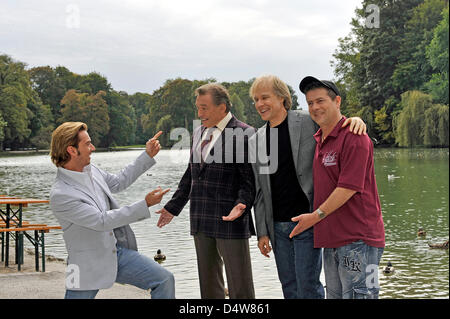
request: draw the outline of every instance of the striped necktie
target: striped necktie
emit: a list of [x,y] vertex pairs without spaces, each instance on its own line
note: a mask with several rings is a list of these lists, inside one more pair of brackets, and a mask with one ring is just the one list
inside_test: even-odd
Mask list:
[[204,131],[205,137],[206,137],[201,143],[201,160],[202,164],[203,164],[208,154],[207,153],[208,146],[211,141],[213,137],[213,133],[216,127],[211,127]]

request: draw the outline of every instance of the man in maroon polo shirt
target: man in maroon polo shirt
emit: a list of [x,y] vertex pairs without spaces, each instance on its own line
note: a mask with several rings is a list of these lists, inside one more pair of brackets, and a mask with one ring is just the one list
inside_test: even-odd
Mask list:
[[314,190],[314,212],[295,217],[291,220],[299,222],[290,235],[294,236],[314,225],[314,247],[324,247],[323,258],[326,285],[327,298],[378,298],[379,291],[378,276],[378,267],[385,244],[384,228],[374,171],[373,146],[368,135],[353,135],[341,127],[345,117],[340,113],[341,96],[334,82],[320,80],[309,76],[300,81],[300,90],[305,94],[311,118],[321,127],[314,136],[317,142],[313,166]]

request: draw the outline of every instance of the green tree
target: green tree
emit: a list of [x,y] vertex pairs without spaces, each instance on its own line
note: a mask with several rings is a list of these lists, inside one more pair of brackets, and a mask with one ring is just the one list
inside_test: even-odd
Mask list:
[[72,121],[80,121],[85,123],[88,125],[89,133],[94,145],[101,146],[108,146],[100,143],[109,131],[109,121],[108,106],[105,100],[106,93],[103,90],[94,95],[90,95],[87,93],[79,93],[72,89],[68,91],[61,101],[62,106],[61,111],[62,116],[60,120],[61,122]]
[[136,119],[136,123],[135,142],[139,144],[145,144],[149,137],[144,134],[142,122],[142,116],[148,112],[151,95],[147,93],[142,93],[138,92],[128,96],[128,100],[134,109]]
[[136,121],[136,116],[135,111],[129,102],[127,94],[124,92],[118,92],[113,90],[106,95],[106,100],[108,105],[110,128],[103,145],[107,146],[116,145],[129,145],[135,143]]
[[161,134],[160,140],[162,144],[168,147],[170,147],[174,145],[176,141],[174,141],[170,140],[170,134],[168,134],[171,130],[171,129],[175,127],[170,114],[166,114],[158,120],[155,131],[162,131],[167,133],[162,135]]
[[85,106],[86,102],[86,93],[82,94],[78,93],[75,89],[72,89],[67,91],[61,101],[61,116],[56,124],[59,125],[68,121],[79,121],[83,122],[84,118],[82,110]]
[[412,147],[424,145],[424,132],[425,122],[424,117],[425,111],[432,106],[432,97],[429,95],[419,91],[409,91],[402,94],[401,99],[401,103],[402,109],[397,118],[395,138],[399,146]]
[[80,76],[68,70],[67,68],[60,66],[53,68],[49,66],[34,67],[28,71],[33,88],[38,94],[43,104],[49,105],[53,116],[53,122],[55,125],[61,122],[61,106],[60,102],[68,90],[74,89],[78,89],[80,80]]
[[33,114],[27,107],[28,103],[32,103],[34,98],[33,91],[27,71],[25,69],[25,63],[14,61],[9,55],[0,55],[0,109],[3,119],[7,124],[2,126],[3,132],[3,147],[15,148],[22,147],[30,135],[31,131],[29,127],[30,119]]
[[32,125],[32,133],[30,136],[30,144],[35,147],[39,149],[47,149],[50,147],[51,137],[53,131],[55,127],[53,123],[53,118],[50,107],[49,105],[37,104],[35,107],[35,116],[31,119]]
[[50,145],[51,139],[51,134],[54,128],[54,122],[53,117],[50,106],[42,104],[42,103],[36,92],[33,92],[34,98],[28,103],[27,107],[31,112],[30,122],[29,127],[31,131],[27,144],[29,144],[39,149],[48,149]]
[[[391,113],[394,108],[388,107],[378,113],[377,124],[375,111],[380,110],[385,106],[388,99],[400,100],[401,93],[393,83],[392,77],[400,60],[400,53],[404,44],[404,39],[407,30],[405,26],[413,13],[413,9],[423,1],[419,0],[405,0],[401,1],[389,0],[363,0],[360,8],[355,9],[356,16],[351,21],[352,28],[350,34],[343,38],[340,38],[338,47],[333,55],[334,59],[331,63],[335,76],[344,98],[342,109],[343,113],[352,116],[360,114],[364,120],[374,121],[368,124],[368,133],[385,143],[384,138],[391,136],[385,131],[378,131],[383,127],[387,129],[385,125],[380,125],[381,113],[385,114],[384,120],[388,121],[393,118]],[[372,28],[366,25],[368,14],[365,9],[370,5],[376,5],[380,10],[379,14],[380,26]]]
[[438,103],[449,104],[449,10],[448,6],[443,10],[442,15],[443,19],[435,29],[433,38],[426,49],[426,53],[430,63],[434,71],[430,80],[426,85],[429,92]]
[[[193,81],[179,78],[174,80],[167,80],[162,87],[153,92],[149,101],[149,111],[141,116],[141,122],[143,127],[143,131],[146,136],[151,137],[158,131],[157,126],[161,118],[167,115],[171,115],[170,119],[171,129],[177,127],[182,127],[187,129],[192,133],[193,125],[193,121],[196,117],[195,98],[194,89],[207,82],[203,81]],[[164,131],[165,135],[169,136],[170,131]],[[166,123],[164,128],[168,129]],[[167,147],[167,144],[162,145]]]
[[26,96],[19,88],[12,86],[7,86],[0,90],[0,108],[8,125],[4,127],[5,141],[7,146],[14,148],[21,146],[25,139],[29,137],[31,130],[28,128],[29,120],[32,114],[27,107],[27,100]]
[[232,104],[232,108],[231,111],[235,116],[238,119],[244,122],[246,122],[246,117],[244,113],[244,105],[242,101],[236,93],[233,93],[230,98]]
[[86,93],[93,95],[100,91],[107,93],[111,90],[111,86],[106,79],[107,78],[96,72],[92,72],[88,74],[80,76],[77,82],[76,89],[81,92]]
[[88,125],[89,129],[89,133],[91,138],[94,143],[103,147],[108,146],[101,143],[101,142],[108,132],[110,127],[109,108],[105,100],[106,93],[103,91],[99,91],[94,95],[88,95],[86,99],[86,104],[84,108],[82,108],[84,117],[85,117],[84,122]]
[[404,92],[410,90],[422,90],[425,83],[429,81],[432,71],[430,63],[426,55],[426,48],[433,37],[433,31],[436,26],[442,19],[441,13],[446,5],[446,0],[425,0],[412,10],[411,18],[405,23],[405,33],[398,51],[398,63],[392,76],[392,82],[397,92]]
[[7,125],[7,122],[5,121],[4,120],[0,110],[0,151],[4,150],[3,149],[3,141],[5,137],[4,130],[4,129]]
[[424,116],[424,145],[433,147],[440,146],[449,147],[449,108],[447,105],[443,105],[435,104],[426,110]]
[[[356,80],[359,87],[361,105],[371,106],[372,110],[381,108],[388,97],[392,96],[398,96],[402,91],[398,92],[393,85],[392,77],[399,59],[398,55],[403,44],[403,39],[406,32],[405,25],[412,15],[412,11],[422,0],[405,0],[401,1],[391,0],[364,0],[362,9],[356,9],[358,20],[354,20],[352,24],[360,45],[358,49],[360,54]],[[370,4],[376,4],[380,9],[380,28],[367,28],[365,24],[366,14],[365,9]]]
[[[244,107],[244,111],[243,114],[245,118],[245,122],[250,125],[254,127],[260,127],[264,124],[254,106],[254,103],[252,99],[249,94],[250,88],[255,79],[253,78],[248,81],[241,81],[230,83],[222,83],[228,90],[231,96],[236,93],[237,95],[243,103]],[[237,118],[241,121],[243,119]]]

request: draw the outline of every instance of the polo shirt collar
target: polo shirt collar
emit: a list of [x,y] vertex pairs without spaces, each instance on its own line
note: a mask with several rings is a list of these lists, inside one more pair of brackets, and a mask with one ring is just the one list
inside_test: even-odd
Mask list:
[[[347,119],[345,118],[347,117],[343,116],[342,117],[339,121],[334,128],[327,137],[327,138],[332,137],[337,137],[339,132],[342,127],[343,122]],[[321,143],[322,131],[322,130],[320,127],[319,129],[314,135],[314,137],[317,143]]]

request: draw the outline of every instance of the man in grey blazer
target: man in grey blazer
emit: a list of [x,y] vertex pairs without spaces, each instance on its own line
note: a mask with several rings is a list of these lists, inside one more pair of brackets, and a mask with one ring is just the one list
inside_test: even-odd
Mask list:
[[[313,232],[312,228],[291,239],[289,235],[296,224],[290,219],[298,214],[311,212],[313,207],[313,160],[316,143],[313,136],[319,128],[306,111],[296,111],[290,110],[292,102],[289,90],[286,84],[277,77],[270,75],[257,78],[250,89],[250,96],[254,99],[256,109],[261,117],[267,124],[260,128],[249,142],[250,152],[254,159],[253,169],[255,174],[256,192],[254,210],[259,249],[264,256],[269,257],[269,253],[273,247],[277,267],[278,275],[282,285],[283,294],[285,298],[297,298],[324,299],[324,289],[319,279],[322,266],[321,250],[313,247]],[[365,131],[365,124],[359,119],[350,118],[343,126],[350,124],[350,129],[354,132]]]
[[90,155],[95,149],[87,131],[87,125],[81,122],[65,122],[52,133],[51,154],[52,162],[58,167],[57,175],[50,194],[50,205],[53,213],[61,225],[68,254],[68,266],[66,272],[66,299],[81,299],[94,298],[99,290],[111,287],[114,282],[131,284],[145,290],[150,289],[152,298],[175,298],[175,287],[173,275],[151,259],[138,253],[136,239],[129,224],[150,217],[148,207],[160,202],[163,196],[168,190],[163,191],[159,188],[147,194],[144,199],[128,206],[120,207],[111,194],[127,188],[142,174],[155,164],[154,156],[159,152],[160,146],[157,139],[163,132],[159,132],[146,143],[146,150],[133,162],[116,175],[108,173],[90,164]]

